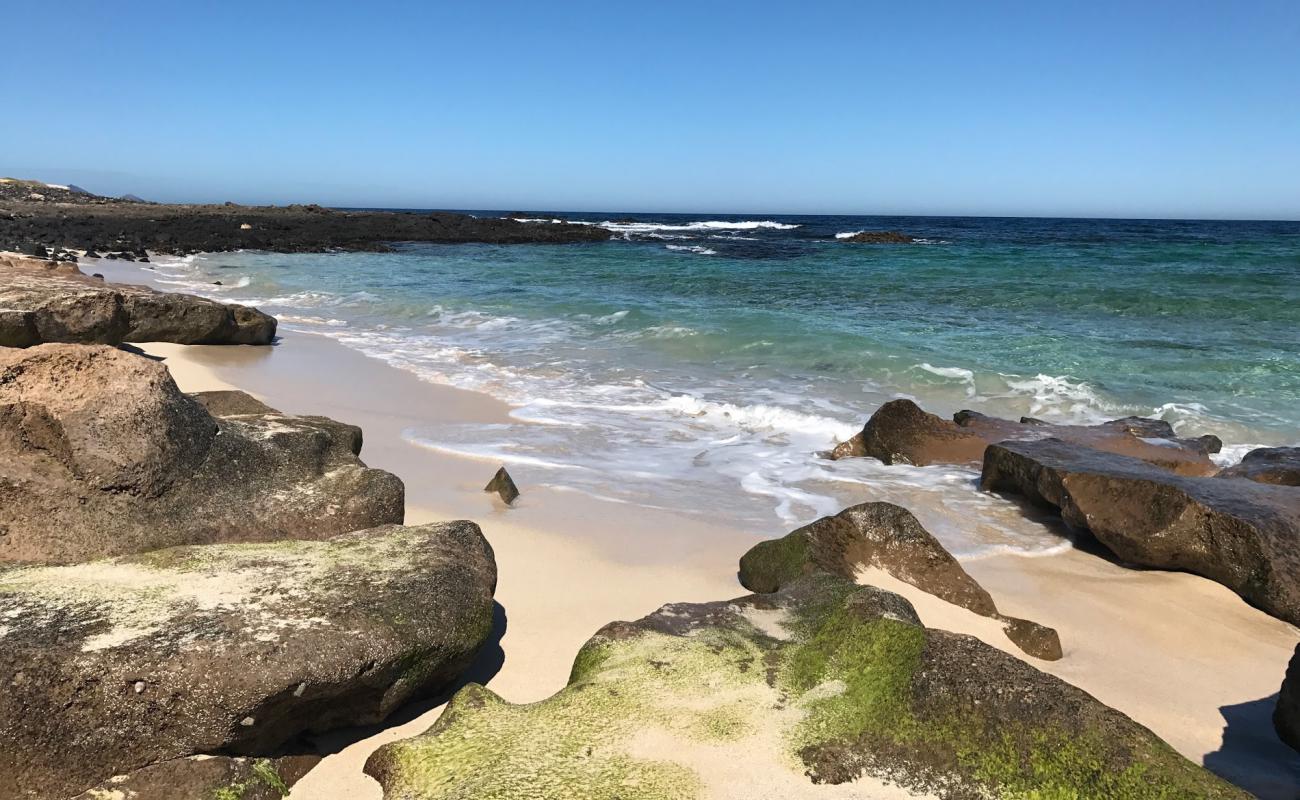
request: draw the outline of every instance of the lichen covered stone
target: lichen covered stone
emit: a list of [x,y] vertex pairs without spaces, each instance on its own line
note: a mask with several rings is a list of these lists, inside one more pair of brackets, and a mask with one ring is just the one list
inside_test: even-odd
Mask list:
[[902,597],[828,574],[800,577],[777,592],[717,603],[669,605],[636,622],[606,625],[578,653],[568,687],[539,704],[511,705],[480,685],[463,688],[427,734],[379,748],[366,765],[391,800],[496,800],[506,798],[625,800],[773,797],[903,797],[1145,800],[1149,798],[1247,798],[1246,794],[1188,761],[1140,725],[1083,692],[971,637],[925,629]]

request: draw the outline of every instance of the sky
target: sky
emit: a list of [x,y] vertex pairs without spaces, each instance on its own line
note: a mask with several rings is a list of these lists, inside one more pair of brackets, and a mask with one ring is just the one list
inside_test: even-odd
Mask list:
[[103,194],[133,193],[154,200],[462,209],[996,215],[1300,219],[1300,3],[1296,0],[1008,2],[560,2],[168,2],[2,0],[6,33],[0,99],[12,118],[0,128],[0,175],[73,183]]

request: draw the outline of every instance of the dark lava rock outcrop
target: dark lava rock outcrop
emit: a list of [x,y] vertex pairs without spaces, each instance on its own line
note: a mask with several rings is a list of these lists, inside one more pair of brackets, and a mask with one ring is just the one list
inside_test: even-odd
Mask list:
[[610,232],[596,226],[573,224],[530,224],[508,219],[478,217],[448,212],[349,211],[326,208],[317,205],[243,206],[232,203],[217,205],[183,205],[131,202],[87,195],[57,194],[42,191],[8,190],[0,183],[0,250],[31,252],[36,245],[54,250],[62,248],[126,253],[134,260],[147,251],[171,254],[249,249],[282,252],[316,252],[334,249],[383,251],[396,242],[479,243],[571,243],[609,240]]
[[990,446],[985,455],[981,483],[983,489],[1020,494],[1038,504],[1058,509],[1067,526],[1089,532],[1123,561],[1143,566],[1192,572],[1227,586],[1253,605],[1292,624],[1300,624],[1300,489],[1245,480],[1179,476],[1130,456],[1096,450],[1055,439],[1003,443]]
[[1213,436],[1192,439],[1178,438],[1168,422],[1136,417],[1119,419],[1092,426],[1052,424],[1024,417],[1018,422],[991,417],[971,411],[960,411],[950,421],[924,411],[911,400],[899,399],[883,404],[872,416],[859,434],[840,444],[832,452],[832,458],[870,456],[889,464],[901,463],[922,466],[937,464],[975,464],[981,462],[987,445],[1006,440],[1032,440],[1053,437],[1100,450],[1132,456],[1182,475],[1211,475],[1219,470],[1208,456],[1221,448],[1221,442]]
[[454,798],[568,798],[580,786],[584,797],[630,800],[686,800],[713,796],[802,798],[825,797],[826,784],[841,784],[856,797],[885,796],[899,787],[949,800],[995,797],[1155,800],[1164,798],[1246,800],[1248,795],[1184,758],[1146,729],[1092,696],[974,638],[923,628],[909,602],[897,595],[824,574],[801,577],[773,594],[751,595],[727,602],[669,605],[638,621],[610,623],[578,652],[567,688],[538,704],[512,705],[475,683],[461,690],[427,734],[380,747],[365,767],[382,784],[387,800],[450,800]]
[[403,521],[405,488],[395,475],[366,467],[357,457],[362,442],[360,429],[322,417],[282,415],[247,397],[238,408],[227,395],[215,415],[198,400],[179,391],[163,363],[108,347],[48,344],[21,350],[0,350],[0,560],[67,562],[153,550],[174,545],[295,538],[318,539],[353,530]]
[[1063,653],[1055,630],[1034,622],[1000,615],[990,594],[980,586],[907,509],[890,503],[876,502],[853,506],[834,516],[821,518],[781,538],[763,542],[750,549],[740,560],[739,578],[745,588],[762,593],[774,592],[798,578],[821,571],[853,580],[860,568],[878,567],[894,577],[943,600],[973,612],[1003,622],[1007,636],[1029,655],[1048,660],[1060,659]]
[[[496,571],[492,551],[476,525],[468,521],[410,527],[388,526],[323,540],[182,547],[74,565],[0,567],[0,721],[0,798],[67,797],[148,767],[190,773],[211,768],[178,760],[197,755],[272,757],[298,734],[379,722],[402,703],[437,691],[463,671],[491,630]],[[252,785],[257,771],[248,776],[228,761],[231,781]]]
[[233,304],[226,304],[194,296],[157,291],[146,287],[106,283],[101,279],[84,275],[74,264],[0,255],[0,346],[25,347],[47,342],[102,344],[161,341],[188,344],[270,344],[276,332],[276,319],[254,308]]
[[1233,478],[1244,478],[1263,483],[1296,487],[1300,487],[1300,447],[1277,447],[1273,448],[1258,448],[1247,453],[1239,463],[1222,471],[1218,477]]

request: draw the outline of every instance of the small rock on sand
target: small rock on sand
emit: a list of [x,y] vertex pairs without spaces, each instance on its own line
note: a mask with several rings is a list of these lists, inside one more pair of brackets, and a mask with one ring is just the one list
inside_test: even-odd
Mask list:
[[484,488],[484,492],[496,492],[507,505],[512,505],[521,493],[504,466],[499,469],[491,480]]

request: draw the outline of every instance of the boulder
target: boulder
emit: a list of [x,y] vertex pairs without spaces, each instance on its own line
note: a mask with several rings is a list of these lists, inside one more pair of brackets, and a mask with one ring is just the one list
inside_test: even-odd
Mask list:
[[1089,532],[1123,561],[1143,566],[1192,572],[1225,585],[1262,610],[1293,624],[1300,624],[1300,490],[1251,481],[1179,476],[1134,457],[1104,452],[1056,439],[1004,443],[987,448],[980,485],[986,490],[1017,493],[1038,504],[1059,510],[1068,527]]
[[613,622],[601,630],[578,652],[567,687],[545,701],[515,706],[475,683],[459,691],[428,733],[379,747],[365,767],[381,784],[388,800],[450,800],[454,798],[569,798],[577,786],[585,798],[649,800],[719,797],[896,797],[907,791],[950,800],[990,797],[1155,800],[1159,798],[1245,800],[1250,796],[1182,757],[1146,729],[1092,696],[972,637],[923,628],[909,602],[895,594],[823,574],[800,577],[773,594],[751,595],[727,602],[669,605],[636,622]]
[[139,770],[175,762],[199,755],[272,757],[300,733],[377,723],[403,703],[439,690],[463,671],[491,630],[496,571],[492,551],[476,525],[464,521],[411,527],[387,526],[324,540],[180,547],[75,565],[0,567],[0,764],[0,798],[68,797]]
[[1029,621],[1000,615],[990,594],[980,586],[907,509],[887,502],[872,502],[851,507],[834,516],[822,518],[779,539],[762,542],[749,550],[740,560],[739,580],[746,589],[762,593],[776,592],[784,585],[811,573],[824,572],[854,580],[861,569],[876,566],[900,580],[954,605],[1002,622],[1009,638],[1030,655],[1048,660],[1060,659],[1063,653],[1055,630]]
[[1162,420],[1128,417],[1090,426],[1053,424],[1026,417],[1018,422],[991,417],[969,410],[960,411],[950,421],[924,411],[911,400],[899,399],[883,404],[870,418],[861,432],[832,450],[832,458],[872,456],[888,464],[902,463],[923,466],[935,464],[978,464],[987,445],[1003,441],[1032,440],[1053,437],[1102,450],[1136,457],[1178,474],[1203,476],[1215,474],[1219,469],[1208,456],[1218,452],[1222,444],[1216,437],[1207,436],[1194,439],[1178,438],[1169,423]]
[[367,468],[357,457],[362,443],[360,429],[322,417],[283,415],[240,393],[194,398],[180,392],[162,363],[105,346],[53,344],[0,352],[0,560],[69,562],[152,550],[180,544],[324,537],[404,519],[404,487],[394,474]]
[[1298,646],[1289,663],[1279,693],[1278,698],[1272,718],[1274,726],[1280,738],[1292,748],[1300,751],[1300,646]]
[[1273,448],[1258,448],[1247,453],[1239,463],[1220,472],[1218,477],[1231,478],[1244,478],[1258,482],[1285,486],[1300,487],[1300,447],[1277,447]]
[[240,305],[222,303],[194,296],[157,291],[146,287],[107,283],[82,274],[75,264],[0,255],[0,339],[0,346],[26,347],[45,342],[116,344],[123,342],[165,341],[186,344],[269,344],[275,336],[276,320],[260,311]]
[[914,402],[902,398],[885,403],[871,416],[861,432],[835,448],[833,458],[871,456],[887,464],[901,463],[922,466],[939,463],[954,464],[978,462],[988,441],[976,433],[964,430],[954,423],[924,411]]

